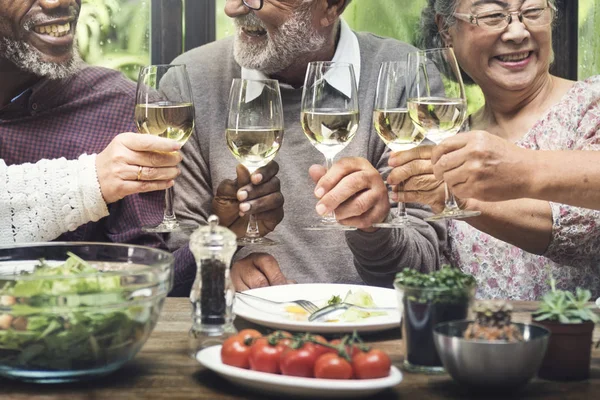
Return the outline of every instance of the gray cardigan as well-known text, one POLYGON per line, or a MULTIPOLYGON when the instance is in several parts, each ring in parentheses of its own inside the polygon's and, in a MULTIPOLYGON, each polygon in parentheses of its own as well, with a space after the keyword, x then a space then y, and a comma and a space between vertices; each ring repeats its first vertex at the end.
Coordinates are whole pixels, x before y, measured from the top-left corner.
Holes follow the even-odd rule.
MULTIPOLYGON (((278 175, 285 200, 283 220, 268 237, 280 242, 279 246, 244 248, 236 253, 236 260, 252 252, 267 252, 273 254, 287 278, 302 282, 364 283, 391 287, 395 273, 405 267, 431 271, 439 266, 441 252, 447 243, 445 223, 426 223, 421 219, 430 214, 429 209, 412 203, 407 208, 413 227, 406 229, 381 229, 372 233, 357 231, 350 232, 306 231, 301 228, 317 219, 315 208, 317 200, 313 195, 314 185, 307 172, 311 164, 322 164, 325 158, 310 143, 303 133, 300 123, 300 109, 302 89, 281 89, 285 119, 285 130, 283 144, 276 159, 280 167, 278 175)), ((233 38, 226 38, 192 50, 178 57, 173 63, 187 64, 193 91, 196 110, 196 130, 183 149, 182 175, 177 179, 175 187, 175 205, 178 218, 204 223, 210 213, 213 194, 222 179, 235 179, 236 160, 227 148, 224 132, 231 79, 240 77, 241 69, 233 57, 233 38)), ((382 173, 387 169, 387 148, 372 128, 372 110, 380 62, 390 60, 403 60, 413 47, 393 39, 383 38, 367 33, 357 33, 361 57, 361 75, 358 89, 361 115, 360 126, 354 140, 336 157, 359 156, 366 158, 382 173)), ((173 237, 170 242, 176 247, 185 244, 185 238, 173 237)))

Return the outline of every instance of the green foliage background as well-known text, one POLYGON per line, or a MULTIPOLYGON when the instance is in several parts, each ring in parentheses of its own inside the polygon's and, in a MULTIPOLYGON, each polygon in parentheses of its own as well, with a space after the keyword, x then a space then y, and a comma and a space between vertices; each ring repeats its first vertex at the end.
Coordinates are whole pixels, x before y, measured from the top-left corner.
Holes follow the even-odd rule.
MULTIPOLYGON (((83 0, 83 4, 77 34, 81 54, 88 63, 122 70, 134 80, 137 76, 138 67, 149 63, 149 44, 150 0, 83 0)), ((414 44, 421 9, 427 0, 354 0, 343 15, 353 29, 361 31, 368 31, 384 36, 392 37, 414 44)), ((592 75, 600 74, 600 7, 593 7, 599 0, 579 0, 580 7, 579 64, 579 79, 584 79, 592 75)), ((217 40, 233 33, 231 21, 223 12, 226 0, 216 0, 217 40)), ((473 104, 479 104, 481 99, 477 89, 472 88, 468 90, 473 104)), ((186 0, 190 1, 208 1, 206 0, 186 0)))
POLYGON ((77 31, 77 37, 80 53, 83 59, 92 64, 120 70, 132 79, 137 79, 139 67, 149 63, 149 6, 150 0, 83 0, 77 31))

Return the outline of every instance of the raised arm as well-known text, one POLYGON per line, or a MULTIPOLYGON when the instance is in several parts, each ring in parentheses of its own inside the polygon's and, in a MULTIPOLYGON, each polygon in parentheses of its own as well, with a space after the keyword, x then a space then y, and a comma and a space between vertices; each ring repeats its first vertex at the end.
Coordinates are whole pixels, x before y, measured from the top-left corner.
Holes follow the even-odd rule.
POLYGON ((437 178, 445 180, 459 198, 471 198, 484 201, 502 201, 523 198, 529 198, 549 201, 600 210, 600 152, 591 150, 585 151, 538 151, 521 148, 495 136, 487 135, 483 132, 468 132, 449 139, 434 148, 432 154, 433 171, 437 178), (489 140, 494 142, 492 146, 487 146, 483 143, 489 140))

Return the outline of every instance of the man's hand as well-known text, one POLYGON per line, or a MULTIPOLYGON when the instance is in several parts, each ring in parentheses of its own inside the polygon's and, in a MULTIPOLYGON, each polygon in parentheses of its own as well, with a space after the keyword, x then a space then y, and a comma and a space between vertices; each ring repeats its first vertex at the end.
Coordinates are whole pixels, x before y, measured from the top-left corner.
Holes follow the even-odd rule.
POLYGON ((178 151, 181 145, 175 141, 145 134, 123 133, 116 136, 109 144, 96 158, 96 168, 98 179, 103 197, 107 204, 115 202, 128 195, 136 193, 163 190, 174 185, 173 180, 179 175, 180 171, 176 166, 183 158, 178 151))
POLYGON ((316 184, 315 196, 320 199, 315 209, 320 216, 334 210, 337 220, 344 225, 353 226, 366 231, 373 231, 378 229, 371 226, 375 223, 385 221, 390 209, 387 189, 379 173, 367 159, 356 157, 341 159, 332 166, 328 172, 322 165, 314 165, 310 167, 309 174, 316 184))
POLYGON ((258 224, 259 230, 262 236, 274 230, 278 223, 283 219, 284 213, 283 209, 284 199, 280 191, 280 182, 276 175, 279 169, 278 164, 273 161, 257 170, 251 176, 246 168, 240 164, 236 167, 237 180, 223 180, 219 185, 212 203, 213 212, 219 217, 221 224, 228 227, 239 237, 244 237, 248 223, 249 213, 255 214, 258 224))
POLYGON ((231 279, 236 291, 242 291, 255 288, 296 283, 287 279, 281 271, 278 263, 272 255, 264 253, 253 253, 237 261, 231 266, 231 279))
POLYGON ((432 146, 420 146, 409 150, 400 152, 392 153, 389 159, 389 164, 393 169, 389 175, 387 181, 392 187, 393 192, 392 197, 395 201, 419 203, 430 205, 435 213, 443 210, 445 202, 445 192, 443 182, 435 177, 433 173, 433 167, 431 161, 431 156, 432 146))
POLYGON ((471 131, 447 139, 433 149, 432 155, 433 171, 438 179, 444 179, 455 195, 464 198, 473 198, 485 201, 500 201, 523 197, 527 197, 527 174, 532 169, 525 164, 530 157, 527 151, 501 138, 484 131, 471 131))

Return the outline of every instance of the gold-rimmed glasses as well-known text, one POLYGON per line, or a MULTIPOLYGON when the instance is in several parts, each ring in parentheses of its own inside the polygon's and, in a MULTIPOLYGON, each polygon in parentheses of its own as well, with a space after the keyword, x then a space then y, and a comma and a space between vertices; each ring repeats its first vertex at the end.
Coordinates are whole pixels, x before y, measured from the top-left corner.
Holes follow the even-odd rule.
POLYGON ((533 7, 522 10, 510 11, 505 11, 501 10, 486 12, 478 14, 453 13, 454 17, 480 27, 487 30, 505 30, 513 20, 513 15, 516 15, 519 21, 529 28, 534 27, 540 27, 550 25, 554 19, 556 11, 555 7, 548 3, 545 7, 533 7))
POLYGON ((260 10, 263 6, 263 0, 243 0, 243 4, 247 7, 253 10, 260 10))

